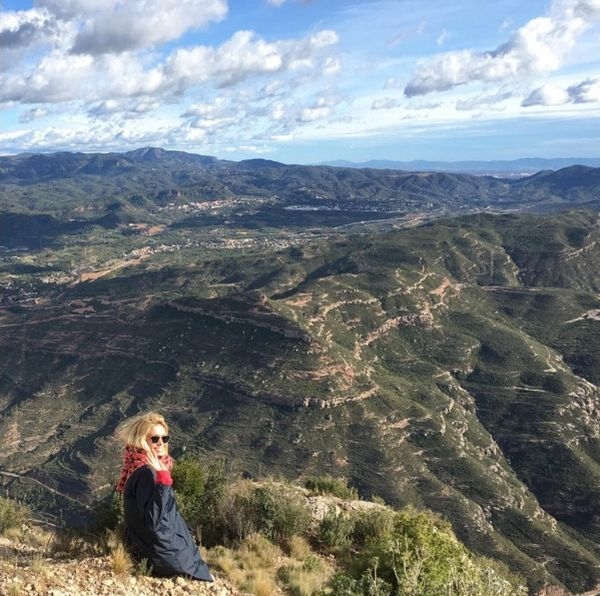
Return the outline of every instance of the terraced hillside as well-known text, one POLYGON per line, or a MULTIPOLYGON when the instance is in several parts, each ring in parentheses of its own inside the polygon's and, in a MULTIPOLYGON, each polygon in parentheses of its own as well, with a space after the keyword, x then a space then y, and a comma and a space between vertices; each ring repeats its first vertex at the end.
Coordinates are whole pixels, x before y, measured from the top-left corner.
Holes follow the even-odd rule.
MULTIPOLYGON (((25 499, 46 515, 79 520, 92 500, 108 494, 118 472, 120 453, 111 436, 120 420, 142 409, 157 408, 171 420, 175 456, 186 450, 208 458, 225 456, 230 474, 301 476, 326 473, 344 476, 366 496, 378 495, 395 506, 410 503, 434 509, 452 521, 456 532, 471 548, 505 561, 537 587, 549 582, 578 592, 600 583, 600 424, 598 364, 600 357, 600 222, 594 210, 552 215, 470 215, 407 227, 403 218, 338 229, 310 226, 255 229, 228 204, 213 222, 198 223, 139 207, 134 219, 122 203, 83 222, 55 211, 56 227, 41 226, 36 243, 3 245, 0 266, 0 480, 10 493, 25 499)), ((0 229, 10 241, 12 230, 29 230, 28 226, 0 229)))

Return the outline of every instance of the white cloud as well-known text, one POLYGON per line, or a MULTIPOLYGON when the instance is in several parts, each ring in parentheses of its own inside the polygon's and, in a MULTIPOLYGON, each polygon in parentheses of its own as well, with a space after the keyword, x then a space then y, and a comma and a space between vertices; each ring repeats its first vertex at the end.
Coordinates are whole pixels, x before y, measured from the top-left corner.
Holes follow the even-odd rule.
POLYGON ((509 78, 549 72, 556 70, 560 67, 566 54, 572 49, 577 39, 592 22, 600 18, 600 0, 555 0, 549 16, 534 18, 521 27, 508 42, 491 51, 481 53, 468 50, 462 50, 444 54, 433 60, 420 62, 405 88, 405 93, 408 97, 446 90, 475 81, 501 81, 509 78))
MULTIPOLYGON (((222 20, 227 15, 227 4, 225 0, 128 0, 128 2, 116 2, 110 0, 102 4, 95 2, 96 10, 89 12, 89 2, 72 2, 82 6, 80 26, 71 51, 75 53, 88 53, 92 54, 117 53, 152 46, 176 39, 187 31, 197 29, 209 23, 222 20)), ((51 4, 58 4, 55 0, 51 4)))
POLYGON ((259 38, 251 31, 239 31, 228 41, 216 50, 205 47, 198 47, 191 49, 179 49, 167 61, 164 71, 168 78, 176 80, 178 85, 185 87, 211 79, 221 88, 238 83, 252 76, 269 74, 301 68, 314 67, 315 57, 320 49, 336 43, 337 37, 333 31, 322 31, 306 39, 281 41, 269 43, 259 38))
POLYGON ((286 111, 285 104, 279 101, 273 103, 270 108, 270 115, 272 119, 276 121, 283 121, 286 115, 286 111))
POLYGON ((91 16, 100 12, 114 10, 121 0, 102 0, 100 7, 97 0, 37 0, 36 4, 41 7, 45 8, 62 20, 70 20, 85 16, 91 16))
POLYGON ((47 110, 43 108, 39 107, 35 107, 22 113, 19 118, 19 122, 23 123, 27 123, 42 118, 47 115, 47 110))
POLYGON ((449 34, 447 30, 446 29, 442 29, 441 33, 439 35, 436 40, 436 45, 441 46, 443 46, 447 40, 449 36, 449 34))
POLYGON ((600 79, 588 79, 580 83, 564 88, 554 84, 546 84, 532 91, 522 103, 522 107, 541 106, 554 106, 563 105, 571 103, 589 103, 600 102, 600 79))
POLYGON ((82 92, 81 86, 85 85, 93 61, 91 57, 83 56, 68 56, 56 53, 52 53, 42 59, 40 63, 32 73, 27 74, 20 71, 8 73, 0 78, 0 101, 15 101, 23 103, 50 103, 70 100, 82 92))
POLYGON ((320 73, 325 76, 329 77, 337 74, 341 72, 341 64, 340 60, 336 57, 332 56, 328 56, 321 64, 320 69, 320 73))
POLYGON ((132 119, 141 117, 159 108, 161 103, 150 98, 135 98, 133 99, 109 99, 98 103, 87 110, 87 114, 92 118, 103 118, 115 115, 120 115, 125 119, 132 119))
POLYGON ((229 105, 225 97, 221 96, 216 98, 211 102, 193 104, 181 115, 184 117, 214 117, 222 114, 227 111, 229 105))
POLYGON ((386 98, 377 99, 372 103, 371 110, 384 110, 393 109, 401 106, 402 104, 400 100, 393 98, 386 97, 386 98))
POLYGON ((311 106, 301 110, 298 120, 301 122, 312 122, 323 119, 330 115, 332 106, 334 102, 332 100, 324 98, 320 98, 311 106))
POLYGON ((573 103, 585 103, 600 102, 600 79, 586 79, 586 80, 576 85, 570 86, 567 90, 573 103))
POLYGON ((29 73, 19 69, 0 76, 0 102, 13 101, 25 103, 60 102, 73 100, 100 101, 147 95, 158 97, 181 95, 192 87, 207 83, 220 87, 231 86, 252 77, 297 70, 303 68, 314 69, 318 63, 321 50, 338 41, 334 32, 323 31, 300 40, 286 40, 269 43, 248 31, 239 31, 219 47, 200 46, 176 50, 163 62, 148 69, 137 55, 128 53, 94 56, 87 54, 66 54, 56 51, 47 55, 29 73))
POLYGON ((527 107, 537 105, 553 106, 565 104, 569 102, 569 95, 565 90, 553 84, 545 84, 545 85, 535 90, 522 102, 522 106, 527 107))
POLYGON ((456 100, 456 110, 461 111, 466 111, 477 110, 500 104, 513 97, 513 93, 508 91, 485 95, 478 95, 462 99, 456 100))
POLYGON ((54 34, 56 27, 56 23, 50 14, 46 10, 31 9, 31 10, 11 12, 0 12, 0 46, 3 50, 17 48, 27 46, 41 39, 48 38, 54 34))
POLYGON ((398 32, 385 42, 385 47, 389 49, 393 48, 412 39, 421 37, 425 31, 426 27, 426 22, 422 19, 417 26, 404 29, 398 32))

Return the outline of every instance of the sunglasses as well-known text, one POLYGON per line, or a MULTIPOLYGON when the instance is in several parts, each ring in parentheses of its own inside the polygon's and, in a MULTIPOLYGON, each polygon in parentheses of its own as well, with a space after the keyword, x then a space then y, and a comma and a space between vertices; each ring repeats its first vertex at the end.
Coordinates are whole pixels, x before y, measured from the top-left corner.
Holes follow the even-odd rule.
POLYGON ((169 437, 168 435, 162 436, 155 435, 150 437, 152 444, 156 444, 162 439, 163 444, 167 444, 169 441, 169 437))

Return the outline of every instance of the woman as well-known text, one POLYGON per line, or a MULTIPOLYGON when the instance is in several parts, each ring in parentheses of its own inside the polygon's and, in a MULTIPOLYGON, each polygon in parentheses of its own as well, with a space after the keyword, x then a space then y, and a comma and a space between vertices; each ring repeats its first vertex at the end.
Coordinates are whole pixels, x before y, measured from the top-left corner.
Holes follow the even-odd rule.
POLYGON ((173 491, 171 474, 172 460, 168 453, 168 425, 161 414, 150 412, 127 421, 119 428, 119 435, 125 445, 123 468, 116 488, 123 496, 125 527, 125 540, 133 556, 139 561, 146 559, 154 575, 163 576, 183 575, 200 580, 214 581, 195 544, 189 530, 178 511, 173 491))

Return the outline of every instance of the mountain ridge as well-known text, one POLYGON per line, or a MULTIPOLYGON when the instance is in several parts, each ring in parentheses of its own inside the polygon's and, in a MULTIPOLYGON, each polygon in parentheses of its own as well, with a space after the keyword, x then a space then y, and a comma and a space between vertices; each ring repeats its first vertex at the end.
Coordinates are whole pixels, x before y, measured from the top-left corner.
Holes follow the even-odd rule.
POLYGON ((556 158, 538 158, 532 157, 507 160, 474 160, 452 161, 438 161, 422 160, 400 161, 382 159, 359 162, 340 160, 321 162, 320 165, 328 165, 338 167, 387 169, 461 172, 500 173, 507 173, 515 175, 529 175, 536 172, 548 169, 555 170, 564 168, 573 165, 586 165, 590 167, 600 167, 600 158, 578 157, 556 158))

